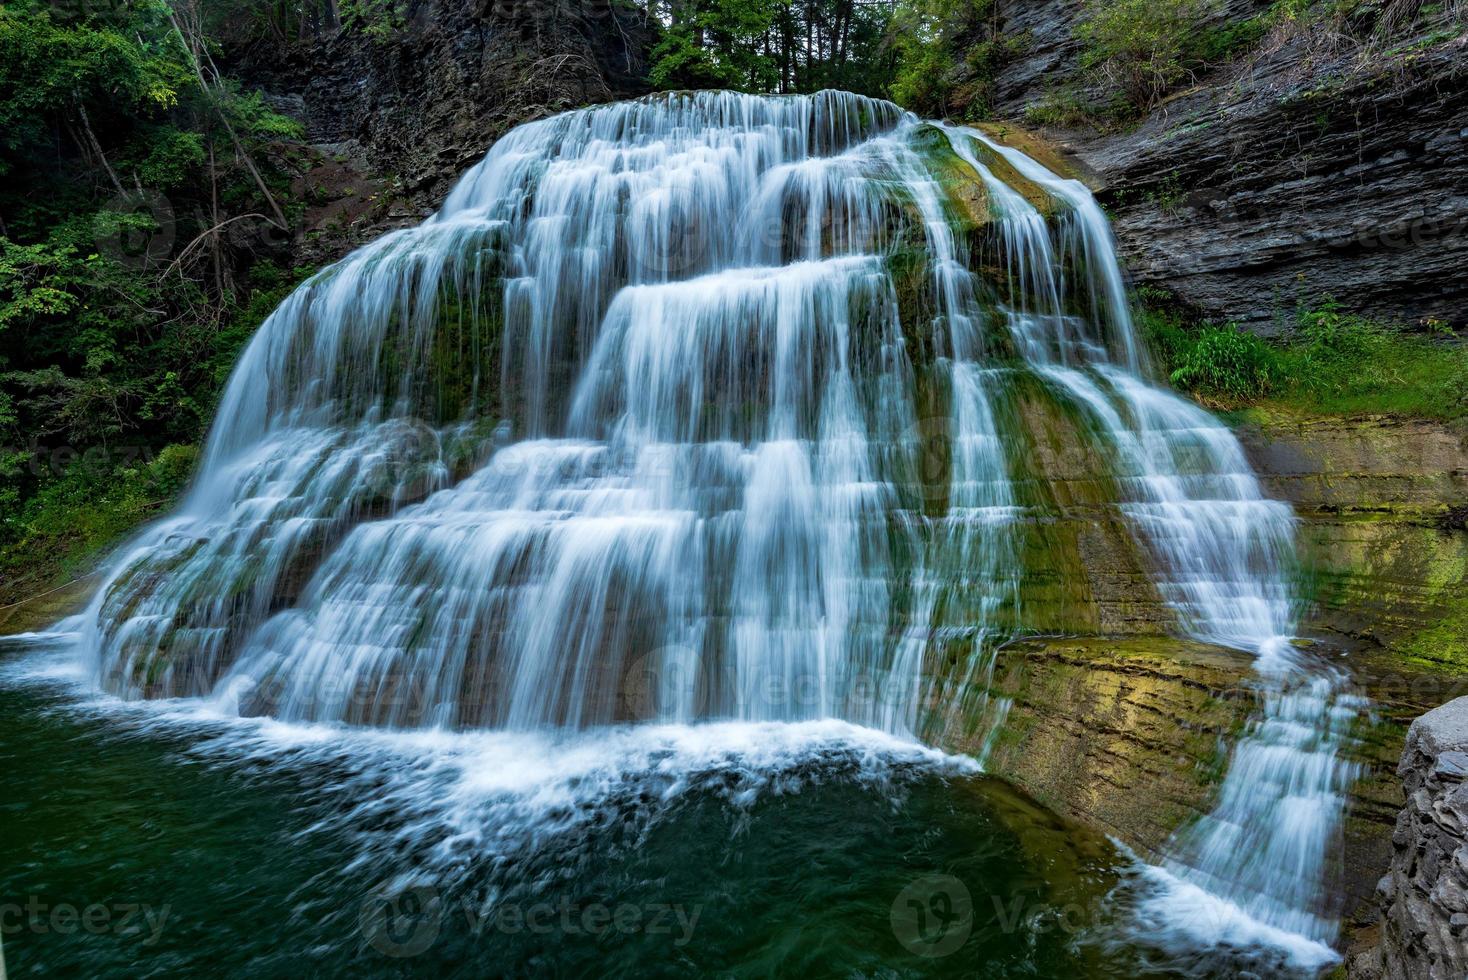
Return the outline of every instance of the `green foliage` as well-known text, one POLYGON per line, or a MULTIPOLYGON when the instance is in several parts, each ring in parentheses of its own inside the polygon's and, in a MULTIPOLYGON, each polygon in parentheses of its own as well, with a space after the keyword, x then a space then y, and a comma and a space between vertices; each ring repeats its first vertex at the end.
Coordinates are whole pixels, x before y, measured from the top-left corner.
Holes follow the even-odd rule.
POLYGON ((338 7, 341 25, 348 29, 357 30, 381 43, 387 43, 403 25, 406 4, 398 0, 340 0, 338 7))
POLYGON ((79 546, 98 541, 142 512, 141 501, 166 494, 160 470, 134 465, 140 459, 177 457, 163 448, 200 441, 233 357, 265 313, 263 306, 301 278, 268 261, 287 242, 276 199, 288 189, 289 162, 276 141, 298 137, 300 128, 213 71, 210 39, 200 34, 191 6, 144 0, 65 6, 18 0, 0 11, 0 265, 0 566, 31 553, 38 569, 47 563, 45 541, 61 546, 63 535, 46 530, 45 516, 93 504, 98 518, 74 515, 79 531, 63 538, 79 546), (77 459, 91 459, 83 476, 75 472, 77 459))
POLYGON ((776 59, 769 53, 769 46, 760 44, 774 28, 782 5, 775 0, 703 0, 682 10, 651 53, 650 81, 657 88, 729 88, 759 92, 775 90, 779 81, 776 59))
POLYGON ((1368 319, 1344 312, 1329 299, 1317 309, 1303 311, 1281 358, 1281 370, 1296 380, 1295 396, 1306 404, 1329 414, 1388 413, 1452 420, 1468 416, 1468 346, 1439 325, 1431 334, 1405 334, 1368 319))
POLYGON ((86 572, 101 553, 118 543, 126 534, 173 502, 188 483, 197 462, 198 449, 191 445, 169 445, 154 455, 121 454, 77 459, 61 474, 46 476, 39 489, 20 506, 0 509, 0 539, 6 542, 0 553, 0 603, 14 602, 43 592, 86 572))
POLYGON ((21 245, 0 238, 0 332, 14 325, 23 326, 40 318, 68 315, 76 304, 76 297, 67 290, 68 278, 62 271, 63 265, 69 265, 65 257, 50 250, 44 245, 21 245))
POLYGON ((1076 30, 1087 46, 1082 64, 1099 69, 1105 78, 1121 89, 1136 106, 1147 109, 1155 105, 1163 95, 1188 74, 1188 57, 1208 15, 1218 0, 1088 0, 1086 18, 1076 30))
POLYGON ((1218 327, 1209 325, 1202 328, 1193 342, 1184 349, 1169 379, 1174 385, 1208 396, 1240 401, 1256 399, 1269 393, 1277 370, 1275 353, 1264 340, 1233 325, 1218 327))
POLYGON ((890 93, 894 101, 921 114, 935 116, 957 116, 975 121, 989 113, 993 82, 1001 68, 1026 48, 1031 41, 1027 34, 1008 35, 1000 32, 996 0, 901 0, 894 11, 890 36, 894 63, 890 93))
POLYGON ((940 116, 946 114, 948 96, 952 87, 951 76, 956 66, 954 36, 960 30, 959 21, 973 4, 967 0, 908 0, 898 7, 893 16, 892 34, 896 63, 891 90, 893 101, 925 115, 940 116))
POLYGON ((57 112, 89 103, 122 113, 150 113, 174 107, 192 75, 180 57, 176 37, 160 29, 165 9, 161 3, 137 3, 129 20, 138 33, 130 37, 115 26, 85 23, 63 26, 54 22, 44 6, 25 1, 0 8, 0 49, 7 53, 0 61, 0 175, 13 168, 16 155, 45 140, 47 122, 57 112))
POLYGON ((1265 36, 1273 19, 1271 15, 1265 14, 1208 28, 1200 32, 1187 47, 1187 56, 1204 65, 1228 62, 1244 52, 1255 47, 1265 36))
POLYGON ((650 55, 649 82, 658 89, 723 87, 756 92, 809 92, 831 87, 888 98, 923 115, 977 119, 988 111, 993 80, 1001 67, 1029 44, 1029 36, 1000 33, 996 0, 643 0, 659 28, 659 38, 650 55))
POLYGON ((876 95, 886 95, 893 65, 890 47, 891 5, 864 0, 644 0, 660 35, 650 55, 649 81, 658 89, 721 87, 754 92, 811 92, 830 87, 876 95))
POLYGON ((1461 35, 1463 15, 1453 13, 1451 5, 1424 3, 1419 0, 1277 0, 1266 10, 1251 17, 1217 23, 1221 8, 1220 0, 1087 0, 1088 16, 1076 32, 1086 44, 1082 66, 1097 71, 1108 84, 1124 94, 1133 112, 1151 109, 1184 80, 1213 65, 1227 62, 1256 47, 1271 30, 1299 36, 1312 36, 1334 49, 1359 44, 1378 67, 1395 55, 1409 60, 1415 53, 1453 41, 1461 35))
POLYGON ((1441 327, 1430 334, 1406 333, 1344 311, 1332 300, 1299 312, 1294 325, 1281 339, 1271 342, 1232 327, 1190 323, 1186 315, 1167 306, 1164 296, 1142 293, 1137 322, 1172 383, 1217 407, 1236 408, 1262 403, 1290 411, 1331 415, 1384 414, 1452 420, 1468 417, 1468 346, 1441 327))

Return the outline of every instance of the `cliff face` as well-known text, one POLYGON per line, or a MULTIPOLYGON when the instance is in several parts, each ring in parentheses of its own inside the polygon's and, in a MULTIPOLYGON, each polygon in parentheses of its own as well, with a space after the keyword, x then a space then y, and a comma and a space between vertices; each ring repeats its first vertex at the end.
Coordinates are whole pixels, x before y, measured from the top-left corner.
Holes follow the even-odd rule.
POLYGON ((1412 724, 1398 769, 1408 798, 1392 833, 1393 854, 1389 871, 1377 885, 1378 944, 1350 959, 1348 975, 1361 980, 1457 980, 1468 973, 1468 698, 1459 698, 1420 717, 1412 724))
POLYGON ((290 195, 307 205, 296 258, 307 265, 332 261, 389 229, 415 224, 437 209, 456 179, 508 130, 524 122, 580 106, 632 97, 646 92, 646 57, 653 35, 643 15, 617 4, 544 2, 533 0, 420 0, 404 20, 388 26, 323 24, 315 34, 281 48, 244 45, 227 54, 227 68, 251 86, 260 86, 273 106, 305 123, 309 165, 290 195))
MULTIPOLYGON (((1462 327, 1468 320, 1468 164, 1468 38, 1373 51, 1333 48, 1315 34, 1277 31, 1242 60, 1211 72, 1134 124, 1106 134, 1087 127, 1050 131, 1094 173, 1136 283, 1165 287, 1209 318, 1238 321, 1267 334, 1300 303, 1315 304, 1329 294, 1351 311, 1412 325, 1431 317, 1462 327)), ((1081 46, 1073 33, 1085 10, 1076 0, 1006 3, 1005 35, 1024 37, 1019 53, 995 78, 996 112, 1014 121, 1061 85, 1086 86, 1092 75, 1078 69, 1081 46)), ((1236 23, 1269 5, 1232 0, 1216 7, 1218 22, 1236 23)))
POLYGON ((505 131, 528 120, 583 105, 629 97, 642 91, 648 33, 641 17, 613 4, 435 0, 414 6, 414 13, 385 40, 361 30, 337 30, 308 45, 299 64, 280 76, 300 99, 309 133, 319 143, 356 142, 377 173, 402 175, 406 189, 436 198, 505 131))
MULTIPOLYGON (((1411 325, 1430 318, 1461 326, 1468 320, 1468 121, 1468 40, 1372 53, 1325 44, 1317 34, 1277 32, 1241 60, 1210 72, 1138 122, 1105 134, 1089 127, 1049 131, 1090 172, 1113 219, 1132 277, 1139 284, 1164 286, 1205 316, 1271 332, 1298 306, 1332 296, 1348 310, 1411 325)), ((417 220, 434 208, 457 176, 513 125, 559 110, 643 93, 652 31, 642 16, 612 4, 426 0, 389 33, 330 27, 283 55, 241 57, 236 68, 248 83, 262 85, 280 107, 304 120, 324 159, 297 190, 309 203, 303 260, 327 261, 384 229, 417 220)), ((1084 70, 1076 27, 1086 14, 1082 0, 998 0, 998 21, 1013 53, 992 80, 992 110, 1013 122, 1062 87, 1098 95, 1094 71, 1084 70)), ((1218 0, 1209 26, 1225 29, 1268 10, 1265 0, 1218 0)))

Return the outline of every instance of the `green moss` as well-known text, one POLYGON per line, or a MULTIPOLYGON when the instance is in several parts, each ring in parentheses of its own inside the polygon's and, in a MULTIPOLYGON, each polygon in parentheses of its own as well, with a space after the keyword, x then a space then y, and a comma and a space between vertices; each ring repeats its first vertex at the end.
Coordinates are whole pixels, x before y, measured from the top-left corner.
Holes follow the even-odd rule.
POLYGON ((1369 640, 1395 670, 1413 670, 1429 675, 1468 676, 1468 540, 1461 532, 1434 528, 1430 512, 1418 506, 1380 502, 1375 511, 1363 510, 1372 504, 1363 500, 1362 511, 1307 523, 1302 530, 1302 546, 1311 569, 1309 585, 1316 603, 1333 629, 1369 640))
POLYGON ((1015 781, 1051 808, 1105 827, 1142 850, 1157 847, 1179 826, 1208 810, 1232 746, 1257 704, 1248 686, 1249 658, 1196 643, 1161 636, 1122 639, 1038 639, 1018 641, 999 650, 993 692, 1013 701, 1003 727, 996 735, 949 717, 943 731, 944 744, 971 751, 978 740, 989 740, 989 771, 1015 781))
POLYGON ((1468 602, 1464 602, 1451 609, 1446 616, 1410 638, 1403 646, 1407 662, 1420 667, 1462 676, 1468 674, 1468 602))

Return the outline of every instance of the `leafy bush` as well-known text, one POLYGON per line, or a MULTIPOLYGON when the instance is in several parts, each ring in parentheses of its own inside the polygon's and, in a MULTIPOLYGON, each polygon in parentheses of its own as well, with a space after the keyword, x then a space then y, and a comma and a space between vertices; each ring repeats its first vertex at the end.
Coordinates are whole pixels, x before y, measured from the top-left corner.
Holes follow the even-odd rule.
POLYGON ((1150 108, 1188 73, 1187 59, 1207 17, 1215 7, 1217 0, 1089 0, 1087 18, 1078 26, 1077 33, 1088 46, 1082 62, 1088 67, 1096 67, 1139 108, 1150 108))
POLYGON ((1282 367, 1293 381, 1293 398, 1314 410, 1335 414, 1384 413, 1452 420, 1468 416, 1468 345, 1441 328, 1432 335, 1400 331, 1360 316, 1344 312, 1334 301, 1326 300, 1319 308, 1302 311, 1282 355, 1282 367))
POLYGON ((225 372, 263 315, 262 305, 299 279, 268 261, 285 253, 291 229, 279 202, 288 192, 296 152, 278 141, 299 137, 300 127, 216 71, 211 53, 219 50, 200 24, 200 5, 147 0, 99 4, 56 4, 33 0, 10 0, 0 7, 0 294, 0 582, 37 581, 126 529, 176 492, 176 462, 205 432, 225 372))
POLYGON ((192 475, 200 452, 192 445, 170 445, 153 457, 126 461, 77 459, 61 473, 48 477, 22 507, 0 518, 0 539, 9 543, 0 548, 0 604, 15 602, 40 593, 88 572, 98 557, 117 544, 138 525, 158 515, 183 491, 192 475))
POLYGON ((1256 399, 1270 393, 1277 370, 1275 351, 1261 338, 1231 325, 1222 327, 1205 326, 1191 345, 1184 350, 1180 361, 1169 377, 1173 384, 1207 396, 1221 397, 1236 401, 1256 399))

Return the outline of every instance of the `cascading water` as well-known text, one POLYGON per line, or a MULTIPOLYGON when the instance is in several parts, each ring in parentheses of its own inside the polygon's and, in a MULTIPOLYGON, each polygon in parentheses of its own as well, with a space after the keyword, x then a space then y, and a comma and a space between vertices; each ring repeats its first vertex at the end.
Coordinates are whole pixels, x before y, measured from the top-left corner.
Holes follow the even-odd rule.
POLYGON ((1074 411, 1115 460, 1119 508, 1187 634, 1257 653, 1266 709, 1235 751, 1216 812, 1173 842, 1166 866, 1177 881, 1237 906, 1266 927, 1327 943, 1334 927, 1321 908, 1322 869, 1350 773, 1334 756, 1354 707, 1335 675, 1306 676, 1293 650, 1292 515, 1262 495, 1233 436, 1195 406, 1147 383, 1107 225, 1088 191, 974 130, 928 125, 885 102, 828 92, 789 99, 697 92, 600 107, 523 125, 499 142, 424 226, 387 235, 305 284, 265 322, 233 375, 197 481, 179 509, 123 551, 87 614, 87 643, 104 686, 127 695, 210 696, 244 714, 397 727, 571 729, 625 722, 840 720, 905 736, 930 731, 930 706, 978 695, 984 724, 997 731, 1006 707, 987 693, 996 642, 1023 629, 1024 496, 1017 492, 1009 388, 1026 377, 1074 411), (964 651, 956 669, 934 670, 936 649, 964 651), (1001 258, 1001 276, 975 271, 983 249, 1001 258))
POLYGON ((1093 418, 1117 453, 1123 512, 1160 571, 1156 581, 1189 635, 1256 654, 1265 708, 1234 752, 1216 810, 1173 840, 1165 865, 1170 874, 1148 917, 1155 930, 1179 929, 1183 944, 1226 940, 1233 925, 1215 909, 1178 917, 1179 889, 1197 885, 1208 896, 1219 896, 1265 927, 1306 938, 1295 950, 1306 962, 1329 963, 1337 924, 1320 910, 1328 850, 1357 769, 1336 756, 1363 702, 1346 691, 1345 675, 1325 664, 1305 664, 1290 642, 1299 616, 1289 574, 1294 560, 1294 517, 1288 505, 1265 498, 1236 438, 1202 409, 1138 378, 1141 359, 1106 221, 1088 190, 970 128, 947 128, 956 149, 996 192, 1007 211, 1002 218, 1022 298, 1008 318, 1028 361, 1093 418), (1056 264, 1042 219, 1021 196, 1003 193, 992 173, 973 155, 972 144, 981 145, 1070 206, 1066 235, 1072 261, 1056 264), (1081 268, 1088 274, 1093 316, 1110 322, 1123 339, 1121 363, 1112 363, 1104 350, 1073 340, 1057 297, 1066 295, 1062 269, 1081 268))

